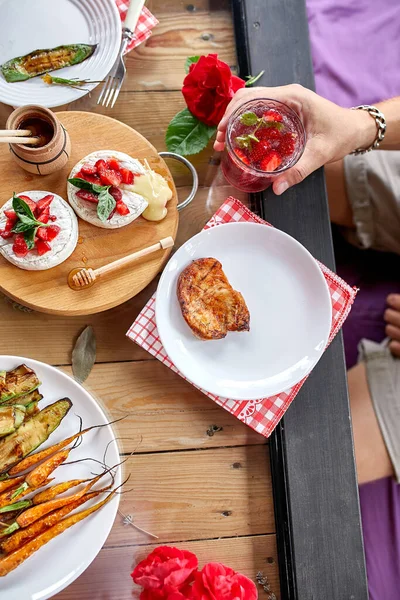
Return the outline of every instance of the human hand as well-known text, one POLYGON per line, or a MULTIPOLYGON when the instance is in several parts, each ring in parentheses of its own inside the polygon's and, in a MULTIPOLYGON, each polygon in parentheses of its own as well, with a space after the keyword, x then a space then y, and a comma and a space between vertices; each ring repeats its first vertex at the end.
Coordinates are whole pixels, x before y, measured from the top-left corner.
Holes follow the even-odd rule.
POLYGON ((260 98, 269 98, 283 102, 292 108, 299 116, 303 123, 306 133, 306 145, 303 155, 296 164, 276 178, 273 183, 273 189, 276 194, 280 195, 290 187, 300 182, 312 172, 325 164, 339 160, 357 148, 368 147, 376 137, 376 127, 373 119, 364 111, 343 108, 319 96, 312 91, 297 84, 293 84, 285 86, 272 88, 266 87, 261 87, 250 89, 240 89, 235 95, 228 106, 225 114, 218 127, 214 149, 221 152, 224 148, 227 125, 230 115, 241 105, 248 101, 260 98))
POLYGON ((394 355, 400 358, 400 294, 392 294, 388 296, 387 301, 389 308, 385 312, 384 317, 387 324, 385 329, 387 336, 391 338, 391 342, 389 344, 389 348, 394 355))

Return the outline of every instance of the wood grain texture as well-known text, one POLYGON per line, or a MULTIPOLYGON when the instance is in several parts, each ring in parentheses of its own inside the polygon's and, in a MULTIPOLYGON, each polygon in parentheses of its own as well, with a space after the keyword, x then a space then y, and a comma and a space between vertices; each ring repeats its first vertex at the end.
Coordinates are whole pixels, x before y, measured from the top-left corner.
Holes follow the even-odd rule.
MULTIPOLYGON (((133 584, 130 574, 137 563, 148 555, 155 546, 136 546, 129 545, 125 547, 108 547, 103 549, 89 568, 69 587, 54 597, 58 600, 82 600, 86 599, 95 600, 139 600, 139 588, 133 584)), ((275 535, 262 535, 262 536, 205 540, 175 544, 179 548, 189 550, 197 555, 200 567, 209 562, 220 562, 242 573, 254 581, 257 572, 261 571, 267 576, 273 591, 279 600, 279 581, 275 535)), ((260 600, 264 597, 264 592, 260 589, 260 600)))
MULTIPOLYGON (((158 536, 160 544, 188 540, 273 533, 275 529, 269 468, 268 446, 262 445, 175 452, 166 452, 158 454, 135 454, 124 463, 123 476, 131 475, 120 501, 120 509, 125 515, 131 514, 138 526, 158 536)), ((149 543, 148 537, 123 523, 118 516, 105 546, 149 543)))
MULTIPOLYGON (((120 440, 120 445, 122 453, 129 453, 135 450, 139 453, 254 444, 265 445, 265 438, 251 429, 158 361, 153 361, 100 364, 95 365, 84 387, 101 403, 112 420, 127 416, 123 421, 113 425, 120 440), (213 432, 213 425, 219 430, 213 432)), ((72 369, 68 367, 63 369, 71 375, 72 369)))
POLYGON ((14 191, 20 192, 35 189, 44 189, 66 198, 67 178, 72 167, 82 158, 93 151, 107 149, 120 151, 142 160, 146 158, 152 168, 166 178, 174 194, 168 205, 168 214, 162 221, 154 223, 140 217, 128 226, 117 229, 101 229, 79 218, 79 238, 77 247, 69 259, 53 269, 27 272, 12 265, 2 257, 0 264, 0 289, 13 299, 41 312, 70 316, 97 313, 120 304, 139 293, 157 274, 168 257, 170 250, 158 252, 142 259, 130 267, 117 272, 90 288, 79 291, 72 291, 66 282, 71 269, 86 267, 96 268, 154 243, 167 236, 175 237, 178 225, 177 196, 172 178, 166 165, 153 146, 138 133, 126 125, 108 117, 76 111, 57 114, 69 133, 72 145, 72 151, 67 165, 58 172, 43 176, 29 174, 16 167, 7 148, 3 145, 0 149, 0 170, 8 175, 2 186, 2 203, 10 198, 14 191))

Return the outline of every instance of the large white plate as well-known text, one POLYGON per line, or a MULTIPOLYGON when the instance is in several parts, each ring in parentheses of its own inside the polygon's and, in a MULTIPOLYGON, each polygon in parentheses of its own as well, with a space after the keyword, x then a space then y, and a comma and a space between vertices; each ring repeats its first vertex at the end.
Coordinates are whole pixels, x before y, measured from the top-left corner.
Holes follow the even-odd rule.
POLYGON ((185 243, 172 257, 165 268, 158 287, 156 299, 156 321, 161 340, 170 359, 186 378, 202 389, 219 396, 239 400, 253 400, 279 393, 296 384, 311 371, 321 356, 328 341, 332 315, 329 291, 323 275, 313 257, 300 243, 280 230, 260 224, 232 223, 215 227, 202 232, 185 243), (183 319, 176 295, 177 280, 180 273, 192 260, 203 257, 213 257, 219 260, 232 286, 243 294, 250 312, 250 332, 230 332, 223 340, 201 341, 195 337, 183 319))
MULTIPOLYGON (((44 600, 51 597, 72 583, 92 562, 105 542, 112 526, 118 509, 119 497, 118 494, 98 512, 68 530, 47 544, 15 570, 0 580, 0 598, 6 600, 44 600)), ((0 355, 0 369, 10 370, 23 363, 35 370, 42 383, 40 390, 44 397, 39 406, 43 407, 63 397, 69 397, 74 404, 69 412, 41 449, 53 444, 75 433, 79 428, 78 414, 83 420, 83 427, 105 423, 110 421, 98 404, 86 390, 71 378, 57 369, 43 363, 31 359, 0 355)), ((107 454, 107 464, 113 466, 119 462, 119 451, 111 426, 107 426, 95 430, 84 435, 80 446, 71 452, 69 460, 75 460, 90 457, 102 460, 106 446, 111 441, 107 454)), ((102 470, 101 466, 91 461, 61 466, 54 472, 55 482, 71 479, 91 477, 92 472, 98 473, 102 470)), ((119 469, 115 481, 116 486, 122 482, 119 469)), ((79 507, 78 511, 88 507, 89 503, 79 507)), ((95 499, 92 504, 100 501, 95 499)))
MULTIPOLYGON (((121 23, 115 0, 0 0, 0 19, 1 27, 0 50, 0 65, 8 60, 31 52, 41 48, 51 48, 61 45, 75 43, 97 43, 98 47, 93 55, 81 64, 54 71, 55 75, 66 78, 75 78, 95 80, 103 80, 113 65, 119 49, 121 38, 121 23)), ((38 77, 23 82, 7 83, 0 73, 0 101, 15 107, 30 104, 52 107, 63 105, 82 97, 87 92, 62 86, 49 86, 38 77)), ((94 85, 85 87, 92 90, 94 85)))

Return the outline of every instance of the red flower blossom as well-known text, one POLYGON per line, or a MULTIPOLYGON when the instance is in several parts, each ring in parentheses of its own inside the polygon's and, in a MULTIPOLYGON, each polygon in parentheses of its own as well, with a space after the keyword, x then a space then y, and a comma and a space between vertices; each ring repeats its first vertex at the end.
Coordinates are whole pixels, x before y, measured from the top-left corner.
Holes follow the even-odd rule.
POLYGON ((191 600, 257 600, 258 596, 257 590, 255 584, 246 577, 219 563, 208 563, 203 568, 201 572, 196 573, 195 583, 192 588, 191 600))
POLYGON ((197 569, 198 565, 197 557, 192 553, 184 550, 182 551, 174 547, 160 546, 153 551, 149 556, 137 565, 131 575, 135 583, 145 588, 141 595, 141 600, 184 600, 185 596, 179 597, 179 593, 188 594, 188 584, 192 582, 194 578, 194 573, 197 569))
POLYGON ((224 114, 229 103, 236 91, 245 86, 245 82, 232 74, 229 66, 218 58, 217 54, 208 54, 210 55, 200 57, 197 63, 193 63, 190 67, 189 73, 184 79, 182 91, 189 111, 202 122, 210 126, 218 125, 224 114))

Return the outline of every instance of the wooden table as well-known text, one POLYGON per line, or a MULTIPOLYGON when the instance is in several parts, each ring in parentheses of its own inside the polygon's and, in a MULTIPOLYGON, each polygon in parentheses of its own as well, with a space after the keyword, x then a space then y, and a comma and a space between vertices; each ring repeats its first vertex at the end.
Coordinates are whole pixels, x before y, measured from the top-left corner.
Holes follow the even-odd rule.
MULTIPOLYGON (((123 514, 131 514, 138 525, 159 536, 158 544, 169 544, 195 551, 201 562, 220 561, 254 579, 258 570, 267 575, 273 590, 279 598, 279 582, 271 478, 266 440, 241 423, 126 338, 127 330, 155 288, 156 281, 135 298, 118 308, 90 317, 63 318, 20 310, 4 297, 0 298, 1 341, 0 353, 27 356, 58 366, 70 373, 71 353, 76 338, 85 325, 92 324, 97 338, 97 362, 85 386, 104 404, 112 419, 130 414, 117 428, 124 455, 136 452, 127 462, 126 471, 131 473, 129 487, 132 491, 122 496, 120 507, 123 514)), ((112 116, 135 128, 160 150, 165 150, 164 137, 166 126, 174 114, 185 106, 180 90, 184 76, 184 63, 187 56, 215 52, 233 68, 237 65, 232 17, 225 1, 218 1, 215 11, 207 0, 200 0, 192 5, 176 0, 154 0, 148 4, 160 22, 149 41, 130 53, 127 62, 128 75, 115 108, 110 112, 95 106, 96 97, 77 102, 67 108, 71 110, 92 110, 112 116)), ((60 600, 131 600, 133 587, 130 574, 135 564, 154 547, 154 541, 123 523, 123 517, 118 515, 110 536, 97 558, 82 576, 56 597, 60 600)), ((193 203, 181 213, 177 245, 198 232, 233 189, 225 185, 213 160, 211 144, 208 149, 192 159, 199 173, 201 187, 193 203)), ((170 166, 182 201, 190 189, 190 177, 185 169, 171 162, 170 166)), ((3 106, 1 110, 1 126, 11 109, 3 106)))
MULTIPOLYGON (((323 357, 269 443, 125 338, 125 333, 157 285, 155 281, 137 297, 115 309, 92 317, 61 318, 23 311, 0 297, 1 353, 24 355, 56 365, 70 373, 71 353, 76 337, 87 323, 94 327, 98 344, 97 362, 86 384, 114 418, 130 414, 117 428, 124 456, 136 451, 127 461, 131 491, 121 497, 121 512, 132 515, 136 524, 160 536, 158 542, 196 551, 201 562, 220 561, 254 579, 258 570, 267 575, 273 591, 280 600, 366 600, 367 592, 342 343, 339 337, 323 357)), ((158 150, 165 150, 164 133, 170 118, 185 105, 180 91, 186 56, 215 52, 242 76, 266 69, 261 85, 279 85, 296 81, 312 87, 313 81, 304 4, 302 0, 232 0, 232 9, 227 0, 194 0, 194 4, 175 0, 152 0, 147 4, 160 21, 149 41, 130 53, 127 60, 128 74, 116 106, 110 114, 95 105, 96 95, 62 109, 101 111, 131 125, 151 141, 158 150)), ((279 199, 268 192, 249 199, 227 186, 218 170, 218 162, 210 146, 192 159, 200 177, 200 189, 193 203, 181 213, 177 245, 198 232, 227 196, 233 194, 298 239, 319 259, 334 268, 323 172, 317 173, 279 199)), ((124 523, 119 514, 109 537, 95 561, 75 583, 56 596, 60 600, 127 600, 138 597, 130 578, 132 567, 154 547, 154 541, 124 523)), ((186 170, 170 163, 181 201, 188 193, 191 185, 186 170)), ((12 109, 0 105, 0 126, 12 109)), ((260 589, 260 600, 269 596, 260 589)))

